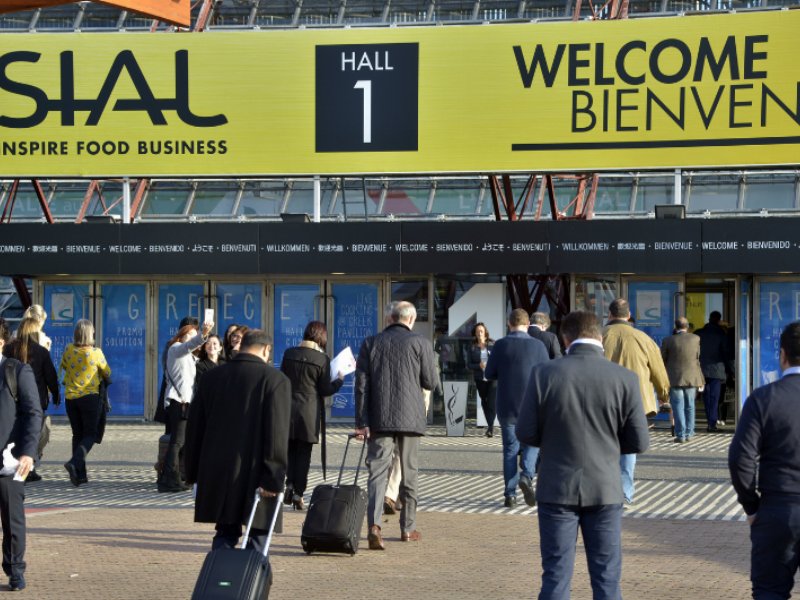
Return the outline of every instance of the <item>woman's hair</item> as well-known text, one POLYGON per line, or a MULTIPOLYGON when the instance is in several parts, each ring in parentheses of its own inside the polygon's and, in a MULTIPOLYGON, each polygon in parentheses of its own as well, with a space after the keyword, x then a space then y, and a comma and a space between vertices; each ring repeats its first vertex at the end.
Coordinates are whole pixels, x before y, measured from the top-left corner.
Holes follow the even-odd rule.
POLYGON ((167 347, 170 347, 181 340, 188 332, 197 330, 197 327, 193 325, 185 325, 180 328, 174 337, 169 340, 167 347))
POLYGON ((24 319, 31 318, 37 321, 42 325, 47 318, 47 314, 41 305, 35 304, 27 308, 24 313, 23 316, 24 319))
POLYGON ((327 341, 327 330, 325 324, 319 321, 310 321, 307 325, 304 331, 303 340, 308 341, 313 341, 324 350, 326 349, 327 341))
POLYGON ((80 319, 77 323, 74 330, 74 344, 78 346, 93 346, 95 343, 95 331, 92 322, 86 319, 80 319))
POLYGON ((42 323, 31 317, 25 317, 20 322, 17 331, 16 338, 11 344, 11 353, 13 357, 24 363, 28 363, 31 342, 38 343, 38 334, 42 323))
POLYGON ((471 334, 472 334, 473 342, 478 343, 477 332, 478 327, 483 327, 485 332, 487 341, 491 340, 488 330, 487 326, 482 322, 478 322, 473 326, 471 334))
POLYGON ((219 336, 215 334, 210 334, 206 340, 206 342, 201 345, 198 355, 199 359, 204 360, 209 358, 206 348, 206 344, 215 338, 220 344, 220 355, 222 352, 222 344, 221 340, 219 336))

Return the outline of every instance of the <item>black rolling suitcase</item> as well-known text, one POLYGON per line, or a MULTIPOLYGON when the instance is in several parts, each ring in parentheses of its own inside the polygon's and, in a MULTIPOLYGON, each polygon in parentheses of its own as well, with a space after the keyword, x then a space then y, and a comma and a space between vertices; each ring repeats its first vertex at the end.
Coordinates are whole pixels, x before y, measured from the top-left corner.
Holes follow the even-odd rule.
POLYGON ((271 567, 267 558, 267 554, 283 498, 283 493, 278 494, 263 554, 246 547, 249 540, 249 534, 261 495, 256 491, 254 502, 240 549, 224 548, 210 551, 206 556, 192 596, 192 600, 268 600, 272 579, 271 567))
POLYGON ((353 555, 357 552, 367 507, 367 493, 357 483, 367 441, 363 443, 353 485, 341 485, 342 477, 350 441, 355 435, 349 435, 337 483, 336 485, 324 484, 317 486, 313 491, 301 535, 301 543, 305 552, 338 552, 353 555))

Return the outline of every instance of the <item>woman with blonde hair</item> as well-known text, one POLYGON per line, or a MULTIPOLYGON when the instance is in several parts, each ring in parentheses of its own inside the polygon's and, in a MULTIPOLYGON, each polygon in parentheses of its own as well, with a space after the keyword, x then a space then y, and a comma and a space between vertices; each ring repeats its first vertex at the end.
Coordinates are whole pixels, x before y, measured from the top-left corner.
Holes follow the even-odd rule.
POLYGON ((49 351, 51 349, 52 341, 43 331, 44 324, 47 318, 47 314, 41 305, 35 304, 27 308, 23 315, 23 319, 32 319, 37 325, 35 332, 34 341, 49 351))
POLYGON ((95 347, 95 329, 90 320, 80 319, 74 330, 74 342, 67 345, 60 362, 59 372, 63 374, 65 388, 66 410, 72 430, 72 458, 64 464, 74 487, 88 482, 85 460, 97 439, 103 400, 100 395, 101 380, 108 380, 111 374, 111 370, 102 351, 95 347))

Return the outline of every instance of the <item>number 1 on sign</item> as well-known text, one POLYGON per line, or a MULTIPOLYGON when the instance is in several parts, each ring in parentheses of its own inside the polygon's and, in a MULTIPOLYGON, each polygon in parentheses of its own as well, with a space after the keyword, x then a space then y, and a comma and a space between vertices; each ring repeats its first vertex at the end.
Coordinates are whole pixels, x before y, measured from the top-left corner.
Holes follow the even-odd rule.
POLYGON ((360 80, 355 83, 354 88, 363 90, 363 102, 364 106, 363 115, 363 143, 371 143, 371 80, 360 80))

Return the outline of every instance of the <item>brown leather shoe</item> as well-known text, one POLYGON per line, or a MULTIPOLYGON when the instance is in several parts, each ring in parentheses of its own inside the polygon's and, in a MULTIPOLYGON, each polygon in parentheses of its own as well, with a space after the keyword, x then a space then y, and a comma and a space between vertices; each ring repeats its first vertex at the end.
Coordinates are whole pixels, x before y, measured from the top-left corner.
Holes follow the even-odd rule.
POLYGON ((383 510, 384 514, 391 515, 396 514, 397 510, 396 504, 394 500, 393 500, 387 496, 384 500, 383 510))
POLYGON ((401 532, 401 542, 415 542, 420 541, 421 537, 421 533, 417 530, 410 532, 401 532))
POLYGON ((384 550, 385 548, 382 537, 381 533, 381 529, 379 525, 374 525, 369 528, 368 539, 369 550, 384 550))

